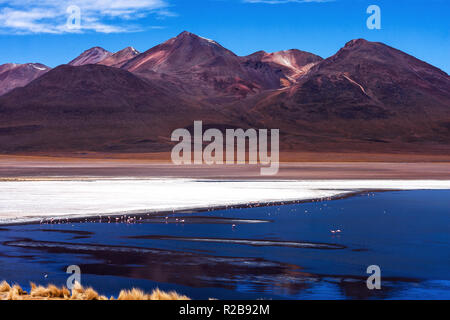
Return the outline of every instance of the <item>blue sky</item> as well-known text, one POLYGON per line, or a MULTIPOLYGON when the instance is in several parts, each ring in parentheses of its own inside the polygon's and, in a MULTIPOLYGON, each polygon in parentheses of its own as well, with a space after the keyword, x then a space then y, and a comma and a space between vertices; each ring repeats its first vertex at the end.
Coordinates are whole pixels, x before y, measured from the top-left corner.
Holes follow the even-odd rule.
POLYGON ((308 0, 115 0, 41 0, 37 1, 19 0, 0 0, 0 63, 13 62, 17 63, 40 62, 52 67, 69 61, 88 48, 95 46, 101 46, 110 51, 116 51, 128 46, 144 51, 186 30, 217 41, 239 55, 247 55, 259 50, 274 51, 296 48, 327 57, 335 53, 348 41, 355 38, 364 38, 371 41, 380 41, 413 55, 450 73, 450 0, 409 1, 403 0, 340 0, 330 1, 308 0), (369 16, 366 12, 367 7, 374 4, 381 8, 382 30, 369 30, 365 23, 369 16), (66 11, 70 5, 77 5, 81 10, 81 29, 67 29, 66 22, 68 15, 66 11))

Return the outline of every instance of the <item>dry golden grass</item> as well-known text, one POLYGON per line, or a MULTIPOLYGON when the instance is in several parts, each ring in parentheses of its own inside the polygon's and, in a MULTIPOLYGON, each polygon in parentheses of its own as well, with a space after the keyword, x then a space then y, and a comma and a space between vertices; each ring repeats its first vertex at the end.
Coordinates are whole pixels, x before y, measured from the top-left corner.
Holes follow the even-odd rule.
POLYGON ((151 294, 146 294, 142 291, 138 289, 133 289, 129 291, 127 290, 122 290, 117 300, 190 300, 188 297, 180 295, 174 291, 170 292, 163 292, 158 289, 154 290, 151 294))
POLYGON ((10 291, 11 289, 10 285, 5 281, 4 281, 0 283, 0 294, 2 293, 6 293, 10 291))
POLYGON ((91 288, 87 288, 87 289, 83 287, 79 284, 77 283, 73 289, 72 292, 72 296, 69 298, 72 300, 108 300, 108 298, 99 295, 95 290, 91 288))
MULTIPOLYGON (((48 287, 38 286, 31 282, 31 289, 30 293, 25 292, 20 286, 16 285, 11 287, 7 282, 4 281, 0 283, 0 300, 116 300, 114 298, 108 299, 107 297, 99 295, 93 288, 85 288, 79 284, 76 284, 72 291, 64 287, 60 288, 50 284, 48 287)), ((134 289, 130 290, 123 290, 121 291, 117 300, 189 300, 188 297, 180 295, 175 292, 163 292, 158 289, 154 290, 151 294, 147 294, 138 289, 134 289)))
POLYGON ((50 285, 46 288, 41 286, 37 286, 33 283, 31 283, 31 291, 29 295, 32 298, 51 298, 68 299, 72 296, 70 292, 67 288, 63 287, 64 288, 59 288, 53 285, 50 285))

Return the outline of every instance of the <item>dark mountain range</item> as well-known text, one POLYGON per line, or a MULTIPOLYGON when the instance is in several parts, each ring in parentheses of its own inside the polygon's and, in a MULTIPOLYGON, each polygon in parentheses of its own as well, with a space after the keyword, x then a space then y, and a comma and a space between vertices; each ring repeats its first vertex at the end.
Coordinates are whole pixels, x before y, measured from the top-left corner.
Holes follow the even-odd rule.
POLYGON ((403 152, 450 154, 450 79, 446 73, 405 53, 380 43, 369 42, 361 39, 351 41, 335 55, 324 60, 313 54, 296 50, 268 53, 261 51, 245 57, 239 57, 216 42, 183 31, 179 36, 138 55, 130 47, 113 55, 101 50, 87 51, 75 61, 76 66, 65 65, 53 69, 24 87, 15 89, 0 98, 0 144, 4 153, 25 152, 68 152, 91 151, 118 152, 144 152, 167 151, 171 149, 170 135, 174 129, 191 127, 194 120, 203 120, 206 127, 225 128, 280 128, 282 151, 403 152), (103 60, 98 55, 107 55, 103 60))
POLYGON ((148 80, 139 78, 127 71, 100 65, 89 65, 77 67, 63 65, 52 70, 24 88, 18 89, 1 98, 0 111, 1 118, 8 120, 2 122, 0 129, 0 142, 3 151, 37 151, 41 150, 56 151, 91 150, 113 151, 132 150, 159 150, 163 142, 167 149, 167 140, 170 140, 171 128, 188 124, 185 119, 195 117, 208 119, 209 115, 196 106, 175 97, 163 87, 148 80))
POLYGON ((185 119, 192 116, 205 117, 201 109, 171 95, 171 93, 159 85, 138 77, 129 72, 115 68, 98 65, 89 65, 77 67, 63 65, 55 69, 23 88, 14 90, 0 99, 0 114, 2 119, 8 119, 0 126, 0 143, 3 147, 1 151, 31 151, 44 150, 57 151, 90 150, 119 151, 123 148, 137 150, 141 148, 160 149, 159 137, 170 140, 170 126, 182 126, 186 124, 185 119))

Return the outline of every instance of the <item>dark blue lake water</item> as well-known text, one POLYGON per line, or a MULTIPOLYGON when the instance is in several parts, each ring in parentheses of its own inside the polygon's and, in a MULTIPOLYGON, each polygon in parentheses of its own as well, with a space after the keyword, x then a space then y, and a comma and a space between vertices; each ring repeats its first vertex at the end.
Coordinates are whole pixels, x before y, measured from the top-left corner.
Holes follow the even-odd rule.
POLYGON ((408 191, 362 194, 343 199, 281 206, 232 209, 210 212, 192 212, 139 218, 131 223, 117 223, 99 222, 12 226, 0 227, 0 279, 19 283, 26 289, 30 281, 43 285, 50 284, 65 285, 68 275, 64 272, 69 265, 78 265, 82 270, 82 285, 92 286, 102 294, 115 295, 122 289, 136 287, 149 291, 157 287, 163 290, 175 290, 196 299, 400 299, 450 299, 450 190, 437 191, 408 191), (381 268, 382 290, 369 290, 366 284, 367 268, 375 264, 381 268))

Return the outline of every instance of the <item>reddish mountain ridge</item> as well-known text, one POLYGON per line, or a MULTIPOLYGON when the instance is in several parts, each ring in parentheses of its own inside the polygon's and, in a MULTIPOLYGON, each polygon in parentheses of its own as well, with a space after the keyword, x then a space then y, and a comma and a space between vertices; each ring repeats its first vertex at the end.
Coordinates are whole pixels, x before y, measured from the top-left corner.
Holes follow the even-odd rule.
POLYGON ((149 70, 163 73, 186 70, 203 64, 208 61, 217 57, 234 58, 238 58, 235 54, 214 41, 196 35, 185 31, 176 37, 169 40, 148 50, 141 55, 126 64, 123 68, 129 71, 134 72, 149 70))
POLYGON ((127 62, 140 54, 137 50, 132 47, 128 47, 124 49, 119 51, 99 62, 97 64, 104 65, 119 68, 120 68, 127 62))
POLYGON ((301 59, 295 60, 296 52, 292 60, 286 59, 286 61, 296 61, 291 65, 275 65, 268 61, 259 60, 252 57, 240 57, 216 42, 188 32, 184 32, 176 37, 169 40, 162 44, 152 48, 124 64, 122 68, 144 77, 152 79, 162 74, 166 75, 166 79, 172 81, 174 85, 188 93, 193 93, 198 97, 204 96, 208 97, 227 96, 243 97, 270 89, 280 89, 283 85, 282 79, 287 80, 288 76, 295 73, 297 68, 302 68, 301 59))
POLYGON ((70 66, 58 67, 24 87, 16 89, 0 98, 0 117, 7 120, 0 125, 0 141, 3 152, 62 151, 152 152, 171 150, 170 135, 174 129, 192 126, 193 120, 203 120, 206 126, 218 128, 280 128, 282 151, 318 151, 450 153, 450 79, 446 73, 428 64, 389 46, 360 39, 351 41, 335 55, 325 60, 312 54, 294 50, 272 53, 258 52, 246 57, 237 56, 214 41, 185 32, 178 36, 124 62, 121 68, 100 65, 70 66))
POLYGON ((87 50, 73 60, 68 63, 69 65, 76 66, 80 66, 90 64, 96 64, 100 62, 113 55, 114 54, 100 47, 94 47, 92 48, 87 50))
POLYGON ((19 64, 7 63, 9 64, 0 65, 0 96, 10 91, 15 88, 24 86, 52 69, 42 64, 36 63, 19 64))
POLYGON ((295 83, 298 78, 304 75, 315 65, 323 60, 322 58, 311 53, 293 49, 271 53, 268 53, 264 51, 259 51, 246 57, 251 60, 269 64, 272 68, 278 68, 282 70, 284 75, 290 82, 283 82, 287 86, 293 83, 295 83))
POLYGON ((398 50, 383 44, 360 39, 351 41, 335 55, 317 64, 293 86, 281 91, 267 93, 255 100, 250 115, 251 121, 283 128, 288 142, 292 149, 299 148, 315 149, 317 144, 341 150, 356 148, 363 144, 368 151, 372 148, 390 150, 410 148, 420 153, 422 148, 426 148, 441 145, 447 151, 450 144, 450 78, 445 72, 398 50))
MULTIPOLYGON (((8 63, 9 64, 0 65, 0 96, 18 87, 22 87, 49 71, 51 68, 39 63, 18 64, 8 63)), ((94 47, 84 52, 79 56, 70 62, 69 65, 80 66, 90 64, 99 64, 116 67, 120 68, 124 63, 138 55, 138 51, 131 47, 126 48, 118 52, 113 54, 102 48, 98 47, 94 47)))

